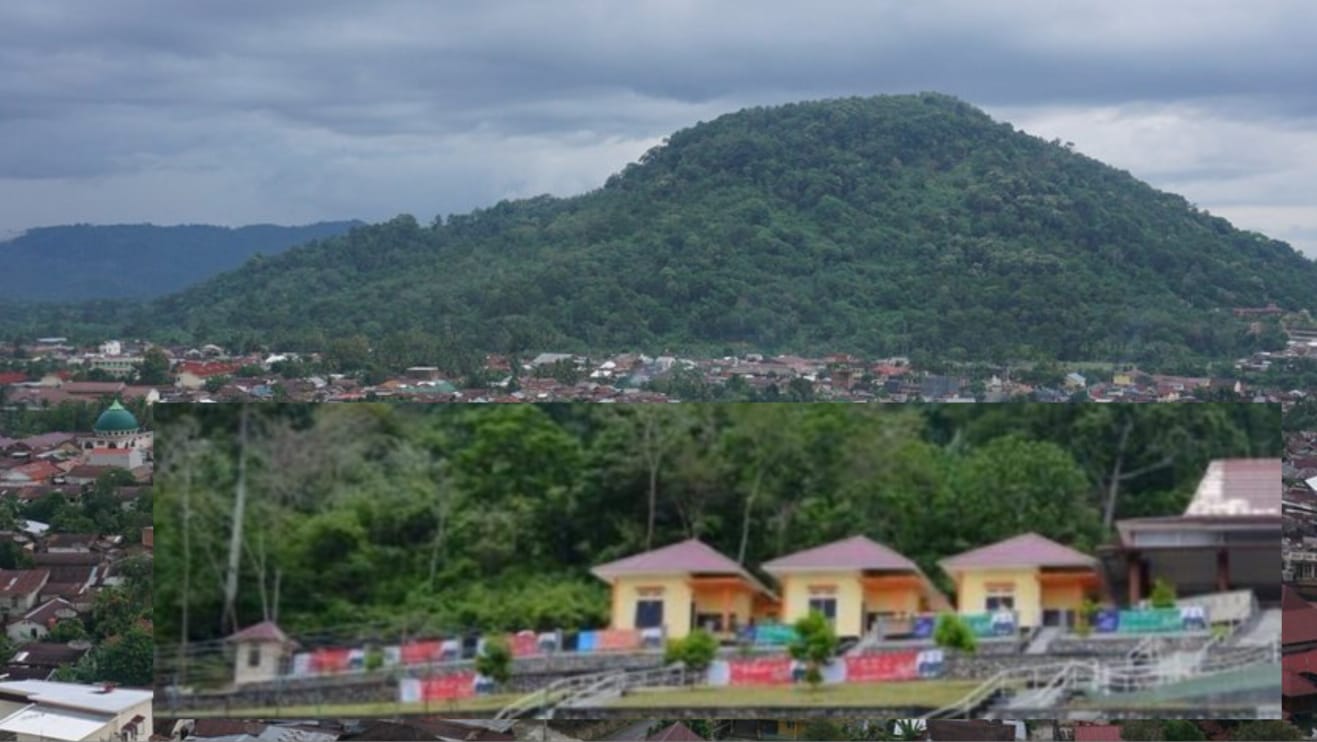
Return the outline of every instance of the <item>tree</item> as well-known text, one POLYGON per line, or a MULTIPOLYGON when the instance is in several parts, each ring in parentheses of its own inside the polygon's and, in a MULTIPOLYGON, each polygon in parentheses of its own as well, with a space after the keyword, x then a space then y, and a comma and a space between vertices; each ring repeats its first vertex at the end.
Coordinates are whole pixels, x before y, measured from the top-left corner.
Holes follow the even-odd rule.
POLYGON ((1154 580, 1149 599, 1151 607, 1157 609, 1168 609, 1176 607, 1176 591, 1173 585, 1163 578, 1158 578, 1154 580))
POLYGON ((658 482, 660 469, 667 455, 678 441, 679 432, 674 424, 674 415, 666 408, 640 404, 633 411, 633 423, 637 447, 646 468, 648 488, 648 510, 645 541, 645 549, 652 549, 658 502, 658 482))
POLYGON ((1120 739, 1141 742, 1161 742, 1166 740, 1165 721, 1157 719, 1140 719, 1120 722, 1120 739))
POLYGON ((699 672, 707 669, 717 655, 718 643, 717 639, 705 630, 696 628, 686 637, 669 641, 665 654, 665 663, 682 662, 688 670, 699 672))
POLYGON ((49 632, 47 640, 51 642, 65 643, 88 638, 88 633, 80 620, 76 619, 61 619, 49 632))
POLYGON ((1306 738, 1305 733, 1293 724, 1282 720, 1257 720, 1242 722, 1231 731, 1229 739, 1234 740, 1260 741, 1265 740, 1301 740, 1306 738))
POLYGON ((139 625, 135 625, 122 634, 109 638, 93 649, 79 664, 76 671, 81 682, 87 683, 110 682, 130 686, 149 687, 154 679, 154 641, 151 634, 139 625))
POLYGON ((171 368, 170 360, 161 348, 152 346, 145 351, 142 363, 138 364, 136 382, 143 385, 154 386, 160 386, 169 384, 171 380, 170 372, 171 368))
POLYGON ((506 641, 498 637, 492 637, 485 640, 483 651, 476 657, 475 668, 478 673, 493 680, 497 684, 501 685, 510 680, 512 656, 511 651, 506 641))
POLYGON ((934 640, 937 646, 949 649, 954 649, 970 653, 976 652, 977 646, 977 640, 973 632, 963 618, 956 614, 947 613, 940 616, 934 630, 934 640))
POLYGON ((1199 726, 1191 720, 1181 719, 1173 719, 1165 721, 1164 738, 1168 742, 1195 742, 1207 740, 1207 736, 1199 726))
POLYGON ((812 611, 807 615, 798 620, 794 625, 796 636, 788 647, 792 659, 806 663, 805 680, 816 690, 822 682, 822 667, 832 659, 838 646, 838 639, 831 623, 820 612, 812 611))

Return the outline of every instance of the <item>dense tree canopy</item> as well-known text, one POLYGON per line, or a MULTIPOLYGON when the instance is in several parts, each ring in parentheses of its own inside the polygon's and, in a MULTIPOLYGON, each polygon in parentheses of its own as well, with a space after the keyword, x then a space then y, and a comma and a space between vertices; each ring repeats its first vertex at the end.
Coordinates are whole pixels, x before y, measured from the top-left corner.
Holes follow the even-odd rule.
POLYGON ((839 405, 491 406, 419 406, 357 405, 248 405, 249 438, 239 457, 237 407, 163 407, 155 498, 157 625, 165 643, 179 640, 186 590, 191 640, 223 636, 223 573, 242 458, 246 496, 236 623, 243 626, 269 616, 303 637, 343 631, 445 631, 597 626, 608 618, 607 591, 587 570, 595 564, 695 535, 754 570, 766 559, 862 532, 908 555, 938 580, 937 560, 1029 529, 1087 550, 1111 537, 1102 517, 1109 501, 1116 517, 1181 512, 1210 458, 1226 456, 1279 456, 1281 444, 1276 406, 1211 404, 1164 406, 973 405, 914 408, 839 405), (1110 487, 1118 458, 1120 472, 1141 472, 1110 487), (654 440, 665 440, 655 465, 654 440))

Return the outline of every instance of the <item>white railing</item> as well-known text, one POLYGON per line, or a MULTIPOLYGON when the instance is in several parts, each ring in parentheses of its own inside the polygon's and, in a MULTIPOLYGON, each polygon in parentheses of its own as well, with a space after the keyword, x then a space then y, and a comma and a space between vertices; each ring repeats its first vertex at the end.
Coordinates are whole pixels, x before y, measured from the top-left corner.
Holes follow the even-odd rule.
POLYGON ((1197 677, 1238 670, 1262 664, 1280 662, 1281 646, 1279 642, 1261 646, 1226 647, 1228 635, 1215 637, 1198 649, 1163 657, 1160 643, 1143 640, 1122 664, 1104 664, 1093 661, 1041 665, 1005 670, 989 678, 958 701, 927 714, 923 718, 948 718, 967 717, 999 692, 1011 693, 1022 686, 1025 690, 1012 698, 1005 706, 1010 709, 1043 710, 1064 701, 1070 693, 1078 691, 1097 692, 1106 695, 1144 690, 1197 677), (1229 649, 1226 655, 1214 656, 1213 649, 1229 649), (1148 660, 1136 662, 1134 658, 1140 654, 1148 660))
POLYGON ((969 715, 999 691, 1007 691, 1021 685, 1028 687, 1037 687, 1045 684, 1065 673, 1072 671, 1073 666, 1091 666, 1089 662, 1070 661, 1059 663, 1050 663, 1004 670, 992 676, 956 702, 930 712, 921 718, 955 718, 969 715))
POLYGON ((588 687, 607 677, 620 674, 620 670, 607 672, 573 676, 555 681, 540 689, 518 698, 495 714, 494 719, 514 719, 529 711, 550 706, 584 687, 588 687))
POLYGON ((688 674, 682 662, 662 668, 634 671, 615 671, 576 676, 556 681, 541 689, 521 697, 499 711, 494 718, 502 720, 518 718, 528 713, 539 710, 538 718, 551 719, 556 709, 587 705, 599 698, 619 696, 634 688, 685 685, 688 674))

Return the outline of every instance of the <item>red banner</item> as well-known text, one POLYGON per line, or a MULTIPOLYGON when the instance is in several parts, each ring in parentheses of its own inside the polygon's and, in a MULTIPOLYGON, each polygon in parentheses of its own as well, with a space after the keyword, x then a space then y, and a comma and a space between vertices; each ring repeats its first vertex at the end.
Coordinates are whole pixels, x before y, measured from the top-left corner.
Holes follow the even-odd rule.
POLYGON ((475 674, 470 672, 446 675, 422 680, 422 700, 429 701, 438 701, 468 698, 475 695, 475 674))
POLYGON ((792 683, 791 670, 791 662, 790 658, 780 658, 745 660, 732 660, 728 661, 730 673, 730 685, 786 685, 792 683))
POLYGON ((310 669, 312 673, 333 673, 347 671, 349 664, 350 649, 336 649, 319 649, 314 651, 311 656, 310 669))
POLYGON ((442 643, 439 639, 431 641, 419 641, 403 644, 400 651, 402 665, 418 665, 440 660, 442 643))
POLYGON ((537 636, 534 632, 526 631, 507 636, 508 645, 514 657, 524 657, 538 654, 538 645, 537 636))
POLYGON ((918 679, 918 651, 903 651, 905 652, 885 653, 856 656, 849 656, 845 658, 847 682, 869 682, 918 679))
POLYGON ((641 644, 640 632, 635 630, 613 629, 597 631, 595 651, 609 651, 630 650, 639 648, 641 644))

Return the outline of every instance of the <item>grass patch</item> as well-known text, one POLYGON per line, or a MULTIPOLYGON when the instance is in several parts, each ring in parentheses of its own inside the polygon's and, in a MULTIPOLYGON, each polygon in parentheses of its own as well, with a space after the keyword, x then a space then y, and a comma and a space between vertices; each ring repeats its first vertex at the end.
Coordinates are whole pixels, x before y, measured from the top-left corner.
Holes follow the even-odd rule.
POLYGON ((815 691, 805 686, 761 687, 708 687, 661 689, 638 689, 607 704, 608 708, 735 707, 848 706, 882 708, 939 707, 958 701, 979 685, 982 681, 907 681, 883 683, 861 683, 824 686, 815 691))
POLYGON ((334 704, 268 707, 257 707, 195 711, 167 712, 169 716, 192 718, 248 718, 257 719, 278 718, 337 717, 376 717, 415 714, 462 712, 495 712, 522 696, 516 694, 481 696, 449 702, 437 701, 405 704, 394 702, 359 704, 334 704))

